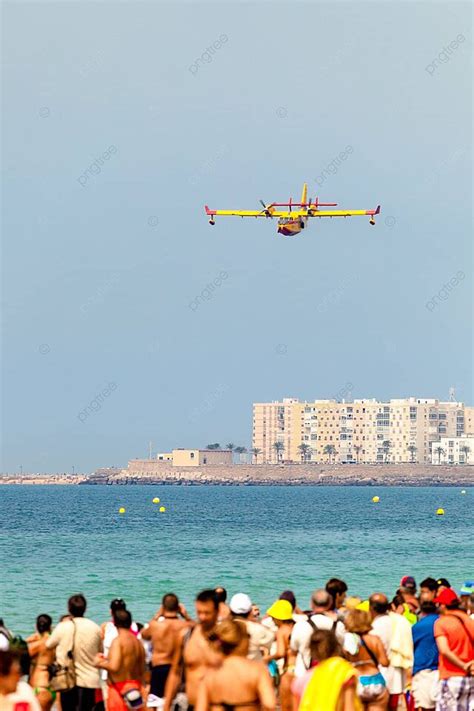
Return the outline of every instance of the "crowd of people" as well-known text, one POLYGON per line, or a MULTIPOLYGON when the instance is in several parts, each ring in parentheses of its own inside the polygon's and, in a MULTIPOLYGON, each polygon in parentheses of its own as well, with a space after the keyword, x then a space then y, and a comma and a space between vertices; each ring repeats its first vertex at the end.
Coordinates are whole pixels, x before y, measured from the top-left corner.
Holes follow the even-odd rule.
POLYGON ((24 642, 0 622, 0 711, 143 711, 147 708, 159 711, 346 711, 416 711, 474 711, 474 581, 467 581, 457 593, 445 578, 425 578, 418 587, 412 576, 404 576, 392 600, 378 591, 365 600, 349 595, 346 582, 332 577, 323 588, 313 591, 307 611, 299 606, 293 592, 286 589, 264 614, 246 593, 238 592, 229 599, 225 588, 205 589, 195 597, 195 612, 191 616, 173 592, 164 595, 160 608, 147 624, 136 623, 122 598, 112 600, 109 619, 100 626, 86 616, 87 601, 80 593, 69 598, 68 610, 55 627, 49 614, 38 615, 35 632, 24 642))

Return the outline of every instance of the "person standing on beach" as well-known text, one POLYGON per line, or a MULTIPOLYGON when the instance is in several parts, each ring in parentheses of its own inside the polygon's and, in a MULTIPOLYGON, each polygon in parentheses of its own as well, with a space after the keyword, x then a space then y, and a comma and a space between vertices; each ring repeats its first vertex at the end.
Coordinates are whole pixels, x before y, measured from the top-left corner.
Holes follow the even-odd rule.
POLYGON ((45 643, 47 649, 57 649, 56 655, 59 663, 63 663, 69 658, 69 651, 72 655, 76 680, 76 685, 72 688, 61 692, 61 705, 62 711, 91 711, 95 705, 99 696, 100 682, 99 672, 95 665, 95 658, 102 648, 100 629, 96 623, 84 617, 87 605, 87 601, 83 595, 79 594, 71 597, 68 602, 68 608, 71 618, 60 622, 45 643))
MULTIPOLYGON (((116 598, 110 602, 110 619, 102 624, 100 628, 101 632, 102 643, 104 656, 108 657, 109 652, 112 642, 119 634, 114 622, 114 614, 120 610, 126 610, 126 604, 124 600, 120 598, 116 598)), ((107 698, 108 688, 107 683, 107 671, 103 668, 100 673, 102 684, 102 689, 105 699, 107 698)), ((135 622, 132 623, 131 631, 136 635, 138 635, 138 628, 135 622)))
POLYGON ((9 650, 0 650, 0 711, 41 711, 40 705, 29 684, 21 680, 22 672, 19 653, 9 650))
POLYGON ((362 610, 355 609, 348 612, 345 618, 345 625, 348 633, 344 643, 344 654, 351 662, 358 672, 358 678, 357 693, 366 711, 386 711, 389 697, 385 680, 380 671, 380 667, 386 667, 390 664, 383 645, 379 637, 371 633, 371 622, 369 614, 362 610))
POLYGON ((256 660, 260 660, 263 658, 262 649, 269 653, 270 648, 275 639, 275 635, 273 631, 264 625, 250 619, 252 611, 252 602, 249 596, 244 593, 237 593, 231 598, 230 605, 231 618, 240 620, 245 624, 249 639, 248 651, 247 655, 249 659, 256 660))
MULTIPOLYGON (((392 635, 392 621, 389 615, 390 604, 386 595, 382 593, 373 593, 369 599, 369 612, 372 622, 372 630, 373 634, 379 637, 382 642, 388 659, 390 660, 392 635)), ((389 702, 389 709, 397 709, 399 696, 403 688, 396 692, 395 690, 402 686, 402 683, 392 666, 389 666, 381 670, 386 682, 388 691, 390 695, 389 702), (397 676, 396 681, 393 676, 397 676)))
POLYGON ((292 692, 294 699, 294 707, 302 711, 359 711, 360 705, 356 697, 357 679, 357 672, 350 662, 342 658, 340 646, 334 633, 330 630, 315 629, 310 638, 310 667, 300 676, 294 678, 292 685, 292 692))
POLYGON ((278 599, 266 612, 272 619, 277 628, 276 643, 276 649, 274 653, 265 656, 264 660, 267 664, 273 660, 280 663, 279 670, 279 694, 281 711, 291 711, 292 705, 291 684, 293 679, 294 665, 294 653, 290 647, 290 641, 291 635, 295 622, 293 619, 293 608, 290 602, 287 600, 278 599))
POLYGON ((42 711, 50 711, 53 704, 56 699, 56 692, 51 688, 49 671, 48 667, 54 662, 55 658, 54 650, 47 650, 45 644, 51 633, 52 618, 48 615, 44 614, 37 617, 36 624, 36 633, 27 638, 28 650, 31 660, 29 682, 32 687, 41 707, 42 711))
POLYGON ((406 689, 407 675, 413 664, 413 643, 410 623, 404 615, 404 603, 402 597, 396 598, 397 612, 391 610, 386 596, 381 593, 376 593, 369 598, 369 608, 372 618, 372 630, 381 639, 390 663, 388 667, 382 670, 389 693, 389 709, 395 711, 398 707, 400 697, 406 689))
POLYGON ((472 711, 474 698, 474 621, 465 612, 460 609, 460 602, 455 592, 449 588, 445 588, 435 599, 435 603, 439 605, 440 618, 434 623, 434 634, 439 652, 439 675, 437 705, 438 711, 472 711))
POLYGON ((136 709, 143 708, 143 686, 145 670, 145 652, 142 644, 131 630, 132 616, 128 610, 120 609, 114 613, 114 623, 117 630, 117 635, 113 640, 110 647, 108 658, 99 653, 95 659, 95 663, 98 668, 106 670, 108 674, 107 681, 108 686, 107 711, 127 711, 131 706, 136 709))
POLYGON ((258 711, 262 709, 266 711, 274 711, 276 707, 276 701, 272 683, 267 667, 261 662, 248 659, 248 635, 244 621, 227 619, 218 624, 214 632, 210 634, 211 641, 215 641, 223 657, 222 664, 216 669, 211 669, 207 671, 202 682, 199 687, 196 706, 196 711, 209 711, 213 709, 221 711, 229 711, 237 708, 241 711, 258 711))
POLYGON ((348 587, 346 583, 342 580, 335 578, 331 578, 326 584, 325 589, 331 596, 333 600, 332 609, 337 612, 343 607, 347 595, 348 587))
POLYGON ((417 589, 415 578, 411 576, 403 576, 400 582, 400 586, 398 592, 402 597, 404 602, 408 607, 410 612, 416 615, 419 610, 419 601, 416 595, 417 589))
MULTIPOLYGON (((120 598, 116 598, 110 602, 110 619, 101 625, 101 637, 103 641, 103 651, 105 656, 107 656, 111 645, 114 638, 117 636, 118 632, 114 622, 114 614, 118 611, 127 609, 125 601, 120 598)), ((136 635, 138 635, 138 629, 137 624, 133 622, 130 630, 136 635)))
POLYGON ((420 590, 419 595, 420 605, 425 602, 433 602, 436 596, 438 588, 438 582, 433 578, 429 577, 420 582, 420 590))
POLYGON ((390 694, 389 709, 398 709, 400 697, 406 691, 414 661, 414 650, 412 634, 412 624, 417 622, 416 616, 408 612, 410 619, 407 618, 406 604, 401 596, 396 595, 392 602, 392 610, 388 613, 392 623, 392 632, 390 644, 390 653, 389 657, 390 663, 389 671, 390 675, 389 688, 390 694))
POLYGON ((307 613, 306 619, 296 622, 291 635, 290 647, 296 655, 294 676, 302 676, 309 667, 310 669, 311 659, 310 643, 312 634, 315 630, 332 630, 335 634, 338 642, 342 645, 344 638, 345 631, 344 624, 337 619, 337 614, 332 611, 333 605, 333 597, 324 589, 318 589, 313 592, 311 599, 311 604, 312 610, 307 613))
POLYGON ((413 675, 411 685, 411 689, 415 704, 415 708, 421 711, 430 711, 436 707, 436 691, 438 680, 438 667, 439 659, 438 650, 434 634, 434 626, 438 617, 436 605, 432 602, 421 602, 420 619, 412 628, 412 634, 414 645, 414 656, 413 675))
POLYGON ((222 656, 212 644, 209 638, 216 626, 218 617, 219 603, 215 590, 207 589, 198 594, 195 604, 198 623, 193 627, 182 631, 177 635, 171 668, 166 682, 164 711, 170 711, 173 700, 177 697, 177 702, 185 695, 189 711, 193 711, 197 700, 198 688, 207 670, 219 666, 222 661, 222 656))
POLYGON ((152 646, 152 661, 150 690, 147 700, 147 706, 161 709, 164 704, 166 682, 170 671, 174 652, 179 635, 185 628, 189 628, 191 621, 184 607, 180 605, 178 597, 173 593, 169 593, 163 596, 161 607, 148 626, 142 630, 141 635, 144 640, 151 640, 152 646))

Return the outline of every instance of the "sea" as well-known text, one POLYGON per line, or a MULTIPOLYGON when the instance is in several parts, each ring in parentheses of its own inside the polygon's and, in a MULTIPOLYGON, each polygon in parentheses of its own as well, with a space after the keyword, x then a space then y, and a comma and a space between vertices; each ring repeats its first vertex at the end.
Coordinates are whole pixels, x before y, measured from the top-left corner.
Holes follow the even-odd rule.
POLYGON ((0 486, 0 616, 11 630, 23 636, 33 631, 37 614, 49 613, 55 622, 66 612, 68 596, 80 591, 87 596, 88 616, 100 623, 108 618, 110 601, 116 597, 124 598, 136 621, 146 622, 155 614, 163 594, 174 591, 191 611, 196 593, 206 587, 224 586, 230 593, 245 591, 265 611, 284 589, 293 589, 302 608, 308 608, 311 592, 332 577, 342 578, 349 585, 349 594, 364 598, 377 589, 393 596, 403 575, 412 575, 419 581, 427 576, 446 577, 456 589, 467 579, 474 579, 473 508, 474 488, 440 487, 280 486, 14 486, 0 486), (442 516, 435 514, 439 507, 445 510, 442 516), (371 502, 374 496, 381 497, 378 503, 371 502))

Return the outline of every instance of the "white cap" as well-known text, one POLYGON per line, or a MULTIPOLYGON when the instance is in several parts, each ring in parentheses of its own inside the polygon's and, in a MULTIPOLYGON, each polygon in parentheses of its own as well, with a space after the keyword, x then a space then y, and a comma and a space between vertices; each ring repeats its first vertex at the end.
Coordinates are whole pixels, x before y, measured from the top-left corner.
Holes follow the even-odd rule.
POLYGON ((232 613, 237 614, 246 614, 250 612, 252 607, 252 602, 250 598, 247 594, 243 593, 237 593, 231 598, 230 603, 230 609, 232 613))

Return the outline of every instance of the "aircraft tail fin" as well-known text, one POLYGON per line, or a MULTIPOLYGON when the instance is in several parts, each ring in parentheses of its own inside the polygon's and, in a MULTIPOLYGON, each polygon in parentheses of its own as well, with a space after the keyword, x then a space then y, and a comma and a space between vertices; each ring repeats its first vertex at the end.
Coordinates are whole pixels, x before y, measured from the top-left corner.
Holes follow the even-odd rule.
POLYGON ((306 204, 307 202, 307 183, 304 183, 303 186, 301 198, 301 204, 306 204))

